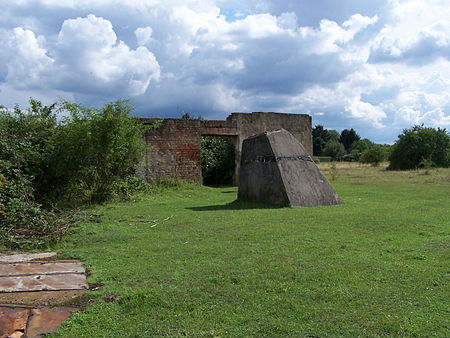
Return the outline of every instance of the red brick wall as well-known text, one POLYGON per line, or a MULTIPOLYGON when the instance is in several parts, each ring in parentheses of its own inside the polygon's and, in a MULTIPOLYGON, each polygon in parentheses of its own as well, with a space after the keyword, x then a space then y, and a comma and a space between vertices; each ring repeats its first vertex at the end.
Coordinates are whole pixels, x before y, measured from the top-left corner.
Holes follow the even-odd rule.
POLYGON ((145 136, 146 142, 151 148, 146 153, 145 174, 146 180, 151 181, 166 178, 181 178, 194 181, 201 182, 200 135, 201 137, 202 124, 200 120, 177 119, 164 119, 161 126, 155 130, 147 132, 145 136))

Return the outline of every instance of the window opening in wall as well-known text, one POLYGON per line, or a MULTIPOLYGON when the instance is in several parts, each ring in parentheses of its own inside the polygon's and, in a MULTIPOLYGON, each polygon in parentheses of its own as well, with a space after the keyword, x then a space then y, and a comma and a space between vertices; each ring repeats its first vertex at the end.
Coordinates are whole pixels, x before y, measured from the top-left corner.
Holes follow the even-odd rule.
POLYGON ((204 185, 217 187, 224 186, 231 186, 233 183, 233 177, 235 170, 235 141, 233 137, 221 136, 212 136, 209 135, 201 137, 201 157, 202 177, 204 185))

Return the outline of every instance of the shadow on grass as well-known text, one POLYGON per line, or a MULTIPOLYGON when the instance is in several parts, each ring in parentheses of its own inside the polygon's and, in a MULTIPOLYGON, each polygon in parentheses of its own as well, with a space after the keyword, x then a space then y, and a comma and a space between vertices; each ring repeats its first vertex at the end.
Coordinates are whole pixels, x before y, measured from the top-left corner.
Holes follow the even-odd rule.
POLYGON ((222 205, 214 205, 195 207, 187 207, 186 209, 197 211, 209 211, 230 210, 234 210, 257 209, 278 209, 283 207, 275 206, 258 202, 251 201, 247 200, 236 200, 230 203, 222 205))

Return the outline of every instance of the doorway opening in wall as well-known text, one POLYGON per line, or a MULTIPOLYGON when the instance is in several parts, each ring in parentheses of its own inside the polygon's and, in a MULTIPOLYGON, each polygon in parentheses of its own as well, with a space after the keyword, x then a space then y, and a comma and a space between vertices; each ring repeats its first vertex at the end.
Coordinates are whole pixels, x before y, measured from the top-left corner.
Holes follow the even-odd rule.
POLYGON ((233 186, 233 178, 235 170, 235 137, 231 136, 214 136, 206 135, 201 137, 201 161, 203 185, 216 187, 233 186))

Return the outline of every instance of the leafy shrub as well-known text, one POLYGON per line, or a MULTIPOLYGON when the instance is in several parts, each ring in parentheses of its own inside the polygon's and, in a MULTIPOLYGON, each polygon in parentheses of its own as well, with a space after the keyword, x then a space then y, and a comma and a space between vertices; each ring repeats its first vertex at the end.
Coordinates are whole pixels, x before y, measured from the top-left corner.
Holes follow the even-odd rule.
POLYGON ((341 158, 341 157, 345 155, 345 149, 343 145, 339 141, 332 139, 328 141, 324 148, 323 153, 324 155, 332 157, 333 160, 337 160, 341 158))
POLYGON ((105 201, 113 195, 115 185, 120 181, 134 174, 144 150, 143 136, 143 127, 138 121, 129 116, 132 109, 124 100, 108 104, 100 110, 87 108, 68 102, 64 102, 61 108, 69 112, 71 116, 62 121, 51 140, 52 148, 46 159, 45 170, 39 182, 38 190, 41 196, 48 198, 45 202, 86 203, 96 203, 105 201))
POLYGON ((75 219, 69 212, 56 212, 54 206, 69 205, 77 205, 82 203, 103 202, 115 194, 123 196, 130 195, 133 189, 141 189, 144 183, 131 179, 141 158, 144 147, 142 125, 128 115, 132 109, 125 101, 118 101, 107 105, 101 109, 89 109, 69 102, 44 106, 38 101, 31 99, 29 110, 21 110, 17 107, 12 111, 0 108, 0 240, 11 246, 35 246, 48 244, 62 236, 75 219), (56 109, 69 113, 69 116, 58 123, 54 113, 56 109))
POLYGON ((363 151, 360 157, 359 161, 362 163, 369 163, 373 165, 377 165, 381 162, 385 160, 385 152, 382 146, 378 145, 371 145, 373 146, 363 151))
POLYGON ((423 126, 415 126, 409 129, 405 129, 393 147, 392 152, 389 157, 390 163, 389 169, 398 170, 414 169, 419 167, 420 163, 424 161, 431 161, 435 166, 442 167, 446 167, 450 166, 450 137, 445 129, 436 128, 427 128, 423 126))
POLYGON ((338 170, 335 162, 333 162, 332 164, 331 162, 330 171, 330 177, 332 181, 336 181, 338 176, 338 170))
POLYGON ((203 183, 206 185, 227 185, 232 184, 232 180, 235 166, 235 151, 234 146, 230 139, 224 137, 210 136, 203 136, 201 142, 201 149, 202 167, 203 183))
POLYGON ((43 160, 49 146, 49 140, 52 136, 56 127, 56 117, 51 113, 56 105, 44 106, 38 101, 30 100, 31 108, 26 111, 21 111, 17 106, 12 112, 5 109, 0 110, 0 240, 11 247, 18 247, 23 245, 34 246, 47 244, 60 237, 67 228, 66 218, 51 211, 42 209, 41 205, 35 202, 35 190, 36 178, 42 174, 43 160))
POLYGON ((21 171, 23 175, 27 176, 32 179, 40 175, 42 170, 44 154, 48 149, 49 141, 56 129, 56 117, 52 112, 56 105, 44 106, 38 101, 31 99, 30 102, 31 108, 24 112, 17 107, 12 111, 5 109, 0 109, 0 160, 9 163, 10 167, 21 171))

